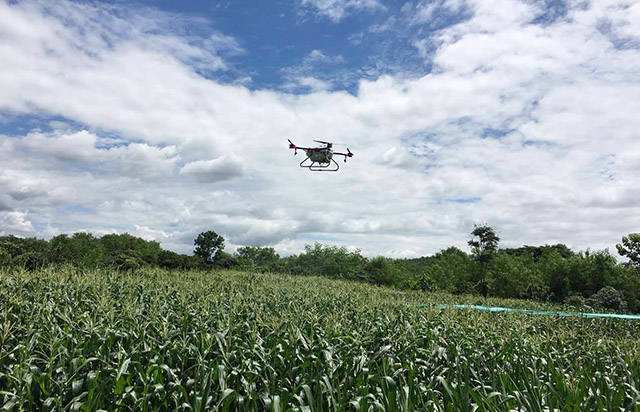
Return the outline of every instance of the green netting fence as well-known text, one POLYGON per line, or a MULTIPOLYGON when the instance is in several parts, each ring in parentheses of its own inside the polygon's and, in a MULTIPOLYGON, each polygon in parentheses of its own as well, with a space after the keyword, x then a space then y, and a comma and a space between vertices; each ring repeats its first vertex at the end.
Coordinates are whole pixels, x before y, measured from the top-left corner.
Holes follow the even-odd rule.
POLYGON ((572 317, 595 318, 608 318, 632 320, 640 320, 640 315, 636 314, 599 313, 583 312, 550 311, 531 309, 514 308, 464 304, 439 304, 434 306, 439 309, 450 309, 473 310, 495 313, 516 313, 530 315, 561 317, 572 317))

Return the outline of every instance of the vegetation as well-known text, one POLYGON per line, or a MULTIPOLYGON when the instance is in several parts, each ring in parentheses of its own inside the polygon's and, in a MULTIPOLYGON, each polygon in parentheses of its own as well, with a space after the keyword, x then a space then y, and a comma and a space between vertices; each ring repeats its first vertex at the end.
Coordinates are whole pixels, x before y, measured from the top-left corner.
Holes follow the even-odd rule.
POLYGON ((205 265, 212 265, 221 260, 221 256, 224 250, 224 238, 213 231, 206 231, 198 235, 194 242, 195 247, 194 250, 194 256, 198 257, 205 265))
POLYGON ((629 258, 629 264, 640 268, 640 233, 633 233, 622 238, 622 243, 616 245, 618 251, 620 255, 629 258))
POLYGON ((304 251, 297 255, 280 257, 273 248, 253 246, 240 247, 233 255, 224 251, 224 238, 213 231, 202 232, 194 241, 194 254, 189 256, 163 250, 157 242, 144 240, 127 234, 114 234, 98 237, 85 233, 57 236, 48 241, 33 238, 23 239, 11 236, 0 237, 0 266, 17 267, 34 270, 52 265, 69 264, 82 269, 112 268, 124 271, 148 267, 158 267, 172 270, 193 269, 197 268, 211 270, 223 268, 262 272, 273 272, 364 281, 369 283, 423 291, 445 291, 450 293, 528 299, 546 302, 569 303, 583 310, 598 309, 640 312, 640 266, 637 261, 640 245, 638 234, 626 235, 617 247, 620 254, 630 260, 622 265, 607 250, 575 252, 564 245, 526 246, 515 248, 499 248, 500 238, 491 226, 474 226, 469 243, 471 250, 470 254, 452 246, 431 256, 414 259, 367 258, 358 251, 335 246, 315 244, 306 246, 304 251))
MULTIPOLYGON (((0 408, 7 410, 306 410, 310 411, 329 410, 484 410, 637 410, 640 406, 640 323, 620 320, 555 318, 436 309, 432 303, 455 302, 536 306, 531 302, 507 301, 394 289, 335 279, 213 270, 171 272, 157 268, 123 272, 112 269, 79 270, 69 266, 30 271, 0 268, 0 408)), ((376 259, 373 267, 390 263, 376 259)))

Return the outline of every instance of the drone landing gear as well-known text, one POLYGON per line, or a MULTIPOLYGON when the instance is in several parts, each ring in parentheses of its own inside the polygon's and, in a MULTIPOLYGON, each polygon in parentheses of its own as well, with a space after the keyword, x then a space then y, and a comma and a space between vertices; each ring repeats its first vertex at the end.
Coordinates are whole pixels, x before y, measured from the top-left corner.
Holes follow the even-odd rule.
POLYGON ((300 163, 300 167, 307 168, 311 171, 332 172, 336 172, 339 168, 339 164, 332 159, 331 158, 330 162, 324 163, 312 162, 309 164, 305 164, 306 161, 310 159, 307 157, 300 163), (335 167, 331 167, 332 162, 335 167))

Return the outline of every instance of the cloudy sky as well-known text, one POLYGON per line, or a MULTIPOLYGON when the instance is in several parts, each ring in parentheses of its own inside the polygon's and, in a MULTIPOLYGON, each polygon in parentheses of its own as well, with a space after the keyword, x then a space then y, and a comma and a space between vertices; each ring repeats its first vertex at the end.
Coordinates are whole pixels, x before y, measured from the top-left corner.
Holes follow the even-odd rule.
POLYGON ((314 241, 360 248, 366 255, 415 256, 433 253, 448 244, 464 247, 474 223, 486 222, 496 227, 506 245, 565 243, 576 248, 612 248, 623 234, 640 230, 640 2, 636 0, 443 0, 421 1, 345 0, 212 1, 69 2, 0 1, 0 234, 47 237, 75 231, 126 232, 161 242, 167 248, 188 252, 197 233, 212 228, 226 237, 229 250, 241 244, 271 245, 284 254, 295 253, 314 241), (336 173, 312 173, 297 166, 302 159, 287 149, 287 137, 304 146, 316 137, 346 144, 356 155, 336 173))

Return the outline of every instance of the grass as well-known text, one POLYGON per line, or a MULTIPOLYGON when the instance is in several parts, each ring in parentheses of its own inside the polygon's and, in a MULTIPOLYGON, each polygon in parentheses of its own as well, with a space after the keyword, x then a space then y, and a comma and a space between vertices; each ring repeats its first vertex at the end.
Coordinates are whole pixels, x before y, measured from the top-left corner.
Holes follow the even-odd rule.
POLYGON ((525 307, 527 302, 398 291, 364 284, 318 278, 232 272, 168 272, 151 269, 129 274, 98 270, 85 273, 71 269, 50 269, 32 273, 0 270, 0 407, 9 410, 117 410, 360 410, 551 410, 640 410, 640 322, 605 319, 556 318, 435 309, 435 303, 475 303, 525 307))

